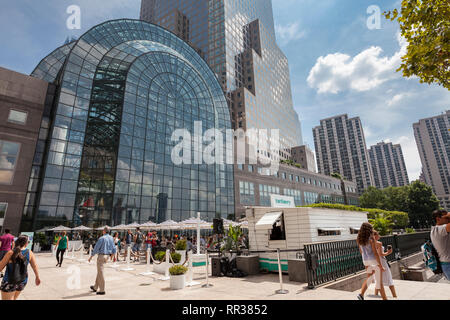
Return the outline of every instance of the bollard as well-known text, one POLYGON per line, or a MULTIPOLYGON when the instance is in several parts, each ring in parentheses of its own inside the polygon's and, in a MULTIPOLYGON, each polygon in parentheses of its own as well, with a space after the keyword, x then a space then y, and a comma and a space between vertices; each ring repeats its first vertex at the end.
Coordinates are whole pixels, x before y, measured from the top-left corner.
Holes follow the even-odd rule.
POLYGON ((150 260, 151 250, 149 247, 147 250, 146 272, 140 273, 140 275, 154 275, 155 273, 151 271, 150 270, 150 260))
POLYGON ((120 269, 123 271, 130 271, 135 269, 130 266, 130 260, 131 250, 130 246, 128 246, 127 251, 126 264, 126 268, 120 269))
POLYGON ((166 261, 164 262, 165 264, 165 274, 164 276, 159 278, 159 280, 161 280, 165 281, 170 279, 169 273, 170 261, 170 251, 168 248, 166 251, 166 261))
MULTIPOLYGON (((88 253, 89 257, 91 257, 92 251, 93 249, 91 244, 89 247, 89 255, 88 253)), ((86 262, 90 264, 89 260, 88 262, 87 260, 86 262)))
POLYGON ((201 283, 199 282, 193 281, 193 255, 192 251, 190 251, 187 253, 188 265, 188 271, 186 277, 186 286, 190 287, 191 286, 199 285, 201 283))
POLYGON ((276 294, 286 294, 290 292, 288 290, 284 290, 283 287, 282 272, 281 265, 280 254, 280 250, 279 248, 277 249, 278 263, 279 276, 280 282, 280 289, 275 291, 276 294))
POLYGON ((81 262, 84 261, 83 257, 84 245, 82 244, 80 248, 79 255, 79 259, 77 261, 81 262))
POLYGON ((209 258, 208 250, 206 250, 206 284, 202 285, 202 287, 206 288, 214 286, 211 284, 209 284, 209 279, 208 275, 209 271, 208 272, 209 258))

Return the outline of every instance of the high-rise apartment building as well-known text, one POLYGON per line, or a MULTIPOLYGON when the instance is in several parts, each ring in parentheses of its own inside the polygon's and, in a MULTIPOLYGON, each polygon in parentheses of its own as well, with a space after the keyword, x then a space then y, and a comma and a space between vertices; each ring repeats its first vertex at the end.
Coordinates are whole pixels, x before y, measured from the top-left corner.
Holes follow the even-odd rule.
POLYGON ((233 128, 251 129, 280 129, 280 154, 269 156, 273 158, 279 157, 289 160, 291 147, 302 145, 302 138, 299 118, 293 107, 288 62, 284 54, 278 47, 276 41, 271 0, 142 0, 141 19, 160 25, 176 34, 195 48, 208 63, 217 76, 227 97, 233 128))
POLYGON ((422 168, 423 178, 428 185, 432 186, 434 192, 440 201, 440 205, 450 211, 450 110, 440 115, 420 120, 413 124, 414 133, 422 164, 422 168))
POLYGON ((362 125, 359 117, 350 118, 345 114, 320 120, 320 126, 313 128, 315 146, 318 169, 319 173, 330 175, 334 173, 338 173, 342 175, 344 179, 356 182, 358 190, 360 194, 367 188, 374 185, 374 181, 371 169, 362 125))
POLYGON ((401 146, 398 144, 394 145, 390 143, 381 142, 376 145, 370 147, 369 151, 370 162, 374 178, 375 187, 383 189, 390 186, 397 187, 404 186, 409 184, 408 176, 404 159, 401 146))
POLYGON ((317 172, 316 165, 316 163, 314 153, 307 145, 302 145, 304 146, 298 146, 291 149, 291 160, 293 160, 296 164, 300 164, 302 168, 308 171, 313 172, 317 172))

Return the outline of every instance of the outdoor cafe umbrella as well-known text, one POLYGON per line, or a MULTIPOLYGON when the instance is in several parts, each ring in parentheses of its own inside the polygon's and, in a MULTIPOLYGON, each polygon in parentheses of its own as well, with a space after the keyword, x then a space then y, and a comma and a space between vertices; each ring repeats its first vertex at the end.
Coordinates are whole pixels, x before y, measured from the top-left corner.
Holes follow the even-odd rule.
POLYGON ((157 225, 157 224, 151 221, 149 221, 145 223, 140 225, 140 228, 145 229, 154 229, 157 225))
POLYGON ((71 231, 72 229, 61 225, 60 226, 52 228, 52 229, 47 230, 47 231, 60 232, 67 231, 71 231))
POLYGON ((140 224, 136 223, 133 223, 123 226, 127 229, 135 229, 140 227, 140 224))
POLYGON ((157 227, 162 230, 166 230, 179 229, 180 225, 181 224, 177 222, 172 220, 167 220, 161 223, 156 226, 157 227))
POLYGON ((89 231, 93 229, 88 227, 87 227, 80 225, 82 226, 79 226, 75 228, 71 229, 74 231, 89 231))
POLYGON ((125 225, 124 224, 120 224, 120 225, 115 226, 110 229, 114 230, 125 230, 127 229, 125 225))
POLYGON ((106 225, 107 226, 100 227, 95 229, 95 230, 100 231, 101 231, 105 228, 107 227, 107 228, 111 229, 111 227, 110 227, 106 225))

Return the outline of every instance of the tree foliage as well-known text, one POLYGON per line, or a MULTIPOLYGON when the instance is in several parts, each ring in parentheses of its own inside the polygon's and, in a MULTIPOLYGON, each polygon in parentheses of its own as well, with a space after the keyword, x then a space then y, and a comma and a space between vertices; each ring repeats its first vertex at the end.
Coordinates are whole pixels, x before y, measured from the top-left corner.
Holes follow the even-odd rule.
POLYGON ((377 217, 373 219, 369 219, 369 221, 373 226, 374 230, 378 231, 381 237, 382 236, 389 235, 392 231, 394 224, 391 220, 386 217, 382 216, 377 216, 377 217))
POLYGON ((402 0, 400 14, 397 9, 385 13, 385 17, 392 21, 397 20, 400 26, 401 33, 408 43, 406 55, 402 57, 402 63, 400 67, 397 71, 402 71, 405 77, 418 76, 421 83, 437 83, 450 90, 450 0, 402 0))
POLYGON ((408 211, 412 226, 416 227, 422 227, 433 224, 432 223, 431 213, 435 210, 439 209, 439 201, 433 192, 431 187, 420 181, 415 181, 409 186, 408 201, 408 211))

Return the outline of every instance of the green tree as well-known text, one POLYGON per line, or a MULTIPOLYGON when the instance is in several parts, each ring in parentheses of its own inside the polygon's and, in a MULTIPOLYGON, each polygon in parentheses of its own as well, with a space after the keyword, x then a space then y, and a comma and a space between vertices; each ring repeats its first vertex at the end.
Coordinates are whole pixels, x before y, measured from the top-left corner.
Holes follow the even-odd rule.
POLYGON ((385 13, 386 18, 392 21, 397 20, 400 26, 401 33, 408 43, 406 55, 402 57, 402 63, 400 67, 397 71, 402 71, 405 77, 418 76, 421 83, 437 83, 450 90, 450 0, 402 0, 400 14, 397 9, 385 13))
POLYGON ((381 237, 382 236, 389 235, 391 232, 394 225, 394 223, 390 220, 381 215, 380 215, 373 219, 369 219, 369 221, 373 226, 375 230, 377 230, 381 237))
POLYGON ((408 194, 409 186, 404 186, 402 187, 389 187, 382 190, 384 197, 383 210, 396 211, 408 212, 408 194))
POLYGON ((412 226, 416 228, 431 225, 432 221, 431 214, 434 210, 439 209, 439 201, 433 192, 431 187, 422 182, 418 180, 412 183, 409 188, 408 197, 408 212, 410 221, 412 226))
POLYGON ((386 198, 385 195, 382 190, 377 189, 376 187, 371 186, 361 195, 360 200, 360 206, 364 208, 375 208, 384 209, 385 207, 386 198))

